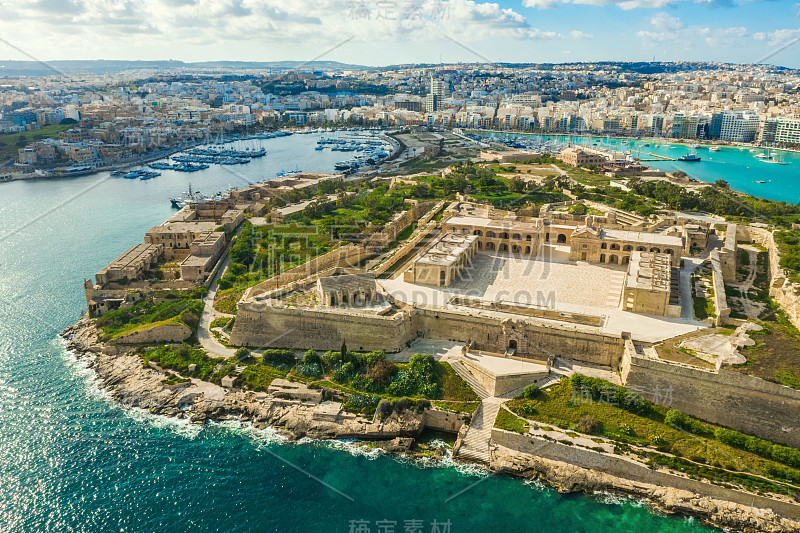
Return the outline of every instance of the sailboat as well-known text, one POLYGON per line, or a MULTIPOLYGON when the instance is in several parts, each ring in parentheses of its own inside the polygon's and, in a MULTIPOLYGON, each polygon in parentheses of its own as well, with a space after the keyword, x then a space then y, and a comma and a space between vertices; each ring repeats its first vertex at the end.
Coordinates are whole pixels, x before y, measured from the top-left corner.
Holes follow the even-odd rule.
POLYGON ((760 159, 761 162, 774 164, 785 165, 788 163, 784 161, 780 158, 780 157, 773 152, 765 158, 760 159))

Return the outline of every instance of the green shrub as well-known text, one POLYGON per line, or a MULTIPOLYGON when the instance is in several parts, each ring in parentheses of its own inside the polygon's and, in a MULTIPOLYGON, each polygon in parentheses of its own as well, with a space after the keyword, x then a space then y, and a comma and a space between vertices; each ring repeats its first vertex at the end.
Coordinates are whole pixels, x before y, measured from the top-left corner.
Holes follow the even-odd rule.
POLYGON ((302 361, 303 364, 316 364, 321 367, 322 363, 322 359, 313 349, 309 349, 303 356, 302 361))
POLYGON ((245 347, 240 347, 235 351, 234 356, 238 361, 242 361, 248 358, 249 358, 251 353, 249 349, 245 347))
POLYGON ((538 385, 534 383, 527 386, 523 389, 522 396, 527 399, 535 399, 542 393, 538 385))
POLYGON ((288 349, 268 349, 263 352, 262 360, 264 364, 277 367, 290 367, 295 365, 296 361, 295 356, 293 351, 288 349))
POLYGON ((624 388, 601 379, 578 374, 574 374, 568 379, 574 394, 581 399, 592 400, 610 404, 635 414, 646 415, 652 413, 652 404, 639 395, 624 388))
POLYGON ((369 352, 365 355, 366 366, 372 367, 385 360, 385 353, 382 351, 373 351, 369 352))
POLYGON ((704 434, 709 433, 707 426, 701 422, 681 412, 670 409, 665 416, 664 422, 668 425, 696 434, 704 434))

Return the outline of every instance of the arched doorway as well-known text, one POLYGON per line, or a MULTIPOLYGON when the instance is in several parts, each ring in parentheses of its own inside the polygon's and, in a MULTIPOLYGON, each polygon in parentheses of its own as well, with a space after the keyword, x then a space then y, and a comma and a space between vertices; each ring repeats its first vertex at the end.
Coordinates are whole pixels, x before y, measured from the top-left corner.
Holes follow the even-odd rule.
POLYGON ((499 247, 499 251, 503 252, 507 252, 508 250, 508 245, 504 243, 501 243, 499 247))
POLYGON ((618 262, 618 256, 614 254, 611 254, 609 258, 609 263, 612 264, 617 264, 618 262))
POLYGON ((606 262, 606 258, 605 254, 601 254, 599 260, 600 263, 604 263, 606 262))
POLYGON ((492 242, 488 242, 486 246, 486 249, 492 251, 496 250, 495 249, 495 244, 492 242))

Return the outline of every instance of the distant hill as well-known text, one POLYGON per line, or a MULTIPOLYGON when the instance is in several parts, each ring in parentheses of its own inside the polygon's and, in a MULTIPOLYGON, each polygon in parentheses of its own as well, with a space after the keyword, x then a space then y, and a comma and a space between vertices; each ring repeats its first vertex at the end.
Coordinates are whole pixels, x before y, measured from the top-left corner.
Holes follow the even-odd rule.
POLYGON ((149 61, 106 60, 57 60, 44 62, 30 61, 0 60, 0 77, 33 76, 49 76, 57 73, 74 74, 109 74, 129 70, 149 69, 156 70, 181 69, 210 69, 231 70, 244 69, 251 70, 274 69, 278 71, 296 69, 303 71, 360 70, 372 68, 367 66, 341 63, 334 61, 270 61, 266 62, 230 61, 187 62, 167 60, 149 61))

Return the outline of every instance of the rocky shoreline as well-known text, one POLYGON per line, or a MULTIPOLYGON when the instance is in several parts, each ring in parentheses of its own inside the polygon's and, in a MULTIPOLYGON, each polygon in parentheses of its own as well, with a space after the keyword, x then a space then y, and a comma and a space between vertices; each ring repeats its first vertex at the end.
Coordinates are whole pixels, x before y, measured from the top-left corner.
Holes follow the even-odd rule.
POLYGON ((644 500, 653 511, 670 515, 691 516, 715 527, 750 532, 787 533, 800 531, 800 521, 781 516, 771 509, 762 509, 713 498, 685 490, 633 481, 598 471, 544 458, 503 447, 498 445, 493 451, 490 468, 493 472, 540 481, 563 494, 582 492, 589 494, 619 494, 638 500, 644 500))
MULTIPOLYGON (((424 414, 411 412, 393 413, 384 420, 370 420, 341 410, 330 402, 314 403, 223 387, 197 379, 175 384, 164 383, 169 374, 155 365, 144 366, 140 357, 128 347, 98 342, 98 330, 90 319, 85 318, 60 333, 67 343, 66 348, 96 373, 101 388, 109 393, 112 399, 126 406, 147 409, 153 414, 187 419, 194 423, 231 419, 250 422, 257 428, 272 427, 292 441, 301 438, 324 439, 353 439, 364 440, 389 452, 413 455, 412 447, 424 428, 424 414)), ((602 472, 548 459, 497 445, 492 452, 489 469, 496 473, 540 481, 562 493, 584 492, 590 494, 613 493, 646 500, 655 511, 677 515, 692 516, 714 526, 744 531, 783 533, 800 531, 800 521, 782 517, 770 509, 761 509, 705 496, 690 491, 636 482, 602 472)))

